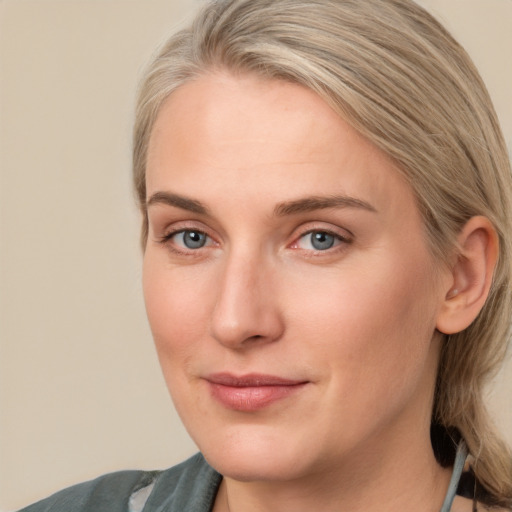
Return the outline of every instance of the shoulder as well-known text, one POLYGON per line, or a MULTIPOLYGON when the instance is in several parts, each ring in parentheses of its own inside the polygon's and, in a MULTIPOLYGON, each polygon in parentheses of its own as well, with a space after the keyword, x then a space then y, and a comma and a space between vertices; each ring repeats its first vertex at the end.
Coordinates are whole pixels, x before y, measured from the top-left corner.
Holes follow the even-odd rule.
POLYGON ((140 471, 121 471, 101 476, 93 480, 69 487, 41 501, 22 509, 20 512, 68 512, 96 510, 100 511, 107 510, 114 512, 125 510, 131 493, 149 484, 155 473, 140 471))
POLYGON ((153 489, 144 508, 144 512, 151 512, 160 507, 167 512, 206 512, 211 510, 222 478, 205 460, 202 454, 198 453, 186 461, 161 473, 157 478, 153 489))
POLYGON ((93 480, 76 485, 63 490, 41 501, 22 509, 18 512, 125 512, 130 509, 131 497, 143 489, 147 489, 151 491, 145 499, 146 503, 145 509, 150 511, 157 506, 167 505, 166 510, 179 510, 182 503, 187 503, 186 507, 180 510, 205 510, 202 508, 191 508, 188 504, 201 503, 213 503, 221 477, 206 462, 200 453, 180 464, 163 471, 121 471, 105 475, 93 480))

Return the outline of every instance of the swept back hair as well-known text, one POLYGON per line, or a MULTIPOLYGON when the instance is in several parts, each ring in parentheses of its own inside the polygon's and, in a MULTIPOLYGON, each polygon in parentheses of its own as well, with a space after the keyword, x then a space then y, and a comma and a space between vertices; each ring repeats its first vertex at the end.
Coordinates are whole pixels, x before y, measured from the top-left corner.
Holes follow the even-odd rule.
POLYGON ((432 253, 443 263, 457 250, 455 239, 471 216, 483 215, 491 221, 499 237, 499 257, 489 297, 483 309, 473 324, 462 332, 445 337, 442 347, 432 417, 434 450, 440 463, 453 463, 453 444, 438 441, 447 433, 456 432, 463 437, 473 458, 473 469, 478 480, 489 493, 483 499, 490 505, 512 506, 512 459, 509 450, 494 430, 485 406, 484 386, 495 373, 506 352, 512 308, 511 295, 512 182, 508 154, 490 98, 474 65, 464 50, 430 14, 410 0, 218 0, 206 4, 190 27, 177 33, 163 46, 146 71, 139 92, 134 130, 133 167, 134 183, 143 217, 142 244, 146 243, 148 228, 146 205, 145 170, 148 145, 153 125, 162 103, 176 88, 206 73, 219 69, 298 83, 316 92, 344 119, 369 140, 393 158, 414 191, 432 253))

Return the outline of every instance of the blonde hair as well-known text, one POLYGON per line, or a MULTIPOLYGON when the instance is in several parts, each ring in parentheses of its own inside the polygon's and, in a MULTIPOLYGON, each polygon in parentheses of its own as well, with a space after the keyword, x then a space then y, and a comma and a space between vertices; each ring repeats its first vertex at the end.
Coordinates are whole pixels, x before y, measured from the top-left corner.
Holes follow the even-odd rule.
MULTIPOLYGON (((140 89, 134 132, 133 169, 135 186, 143 216, 142 245, 147 239, 145 166, 148 143, 154 121, 165 98, 181 85, 215 68, 223 68, 235 73, 254 73, 270 79, 281 79, 301 84, 317 93, 357 130, 393 158, 414 190, 432 251, 442 261, 455 250, 455 240, 462 227, 473 215, 484 215, 492 222, 499 236, 500 254, 489 298, 475 322, 464 331, 445 338, 441 354, 432 420, 446 432, 455 431, 463 437, 473 458, 473 469, 478 480, 488 492, 487 504, 507 506, 512 505, 512 459, 509 450, 495 432, 485 407, 483 390, 504 357, 508 341, 511 312, 511 170, 506 148, 490 98, 478 73, 465 51, 437 21, 423 9, 410 0, 227 0, 208 3, 199 14, 191 27, 176 34, 164 45, 148 69, 140 89)), ((436 453, 440 460, 446 459, 446 454, 436 453)))

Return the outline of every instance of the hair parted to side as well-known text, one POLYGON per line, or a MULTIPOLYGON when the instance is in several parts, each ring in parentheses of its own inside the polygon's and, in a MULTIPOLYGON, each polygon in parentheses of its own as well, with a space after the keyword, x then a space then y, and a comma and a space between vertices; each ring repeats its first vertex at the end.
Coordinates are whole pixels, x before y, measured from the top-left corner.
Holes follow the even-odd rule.
MULTIPOLYGON (((142 241, 144 247, 147 237, 145 170, 148 144, 154 122, 164 100, 179 86, 211 71, 222 69, 235 73, 254 73, 266 78, 292 81, 315 91, 343 118, 362 134, 393 158, 414 190, 433 253, 442 261, 454 251, 457 234, 472 216, 484 215, 492 222, 499 236, 500 254, 489 298, 475 322, 464 331, 446 338, 442 347, 432 423, 444 431, 458 431, 466 441, 473 459, 473 469, 478 480, 489 493, 485 499, 489 505, 512 506, 512 459, 509 450, 494 430, 485 407, 483 392, 485 384, 495 373, 505 354, 512 311, 511 290, 512 182, 509 158, 492 104, 482 80, 465 51, 430 14, 410 0, 219 0, 206 4, 190 28, 180 31, 164 45, 147 70, 140 88, 134 132, 133 164, 134 182, 143 216, 142 241)), ((450 454, 440 453, 434 441, 439 460, 450 459, 450 454)))

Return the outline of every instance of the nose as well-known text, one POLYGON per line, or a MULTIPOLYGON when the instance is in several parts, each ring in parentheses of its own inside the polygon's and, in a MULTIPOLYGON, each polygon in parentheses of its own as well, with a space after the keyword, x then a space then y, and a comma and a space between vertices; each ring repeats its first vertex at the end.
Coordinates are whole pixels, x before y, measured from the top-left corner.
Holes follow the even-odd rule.
POLYGON ((226 262, 221 274, 216 303, 214 307, 211 322, 211 335, 221 344, 232 349, 238 350, 275 341, 281 338, 284 330, 284 322, 276 291, 274 272, 269 262, 265 262, 263 258, 241 254, 232 254, 226 262))

